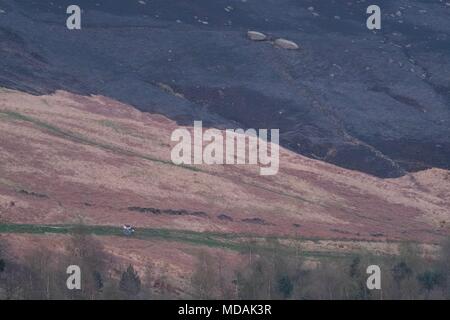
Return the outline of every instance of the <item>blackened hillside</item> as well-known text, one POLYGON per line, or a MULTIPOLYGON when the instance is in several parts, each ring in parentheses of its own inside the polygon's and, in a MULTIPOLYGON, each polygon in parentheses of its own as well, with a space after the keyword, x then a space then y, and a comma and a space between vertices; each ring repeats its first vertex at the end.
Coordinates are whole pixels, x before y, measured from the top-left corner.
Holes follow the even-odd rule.
POLYGON ((184 124, 203 119, 208 125, 265 128, 280 128, 282 145, 303 154, 342 166, 384 177, 392 177, 428 167, 450 168, 450 3, 443 0, 415 1, 411 0, 377 1, 383 12, 382 31, 370 32, 365 26, 367 1, 237 0, 151 0, 137 1, 102 0, 94 1, 0 0, 0 86, 40 94, 61 89, 84 94, 101 94, 132 104, 138 109, 166 115, 184 124), (300 44, 300 50, 282 50, 268 42, 252 42, 245 37, 248 30, 264 31, 272 39, 283 37, 300 44), (83 10, 82 31, 70 31, 65 28, 66 6, 77 3, 83 10))

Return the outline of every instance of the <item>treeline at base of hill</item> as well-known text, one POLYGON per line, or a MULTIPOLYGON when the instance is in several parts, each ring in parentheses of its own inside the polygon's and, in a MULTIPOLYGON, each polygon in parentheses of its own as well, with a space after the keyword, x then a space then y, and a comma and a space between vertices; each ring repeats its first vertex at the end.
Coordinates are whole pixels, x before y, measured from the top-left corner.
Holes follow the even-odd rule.
POLYGON ((205 253, 201 254, 191 281, 195 297, 201 299, 230 299, 253 300, 281 299, 306 300, 391 300, 406 299, 411 300, 450 299, 450 239, 443 242, 441 247, 434 257, 425 257, 419 245, 408 243, 400 245, 398 254, 381 256, 368 253, 354 254, 344 257, 325 257, 315 260, 301 254, 287 255, 274 243, 271 250, 247 253, 247 263, 233 271, 234 277, 232 283, 219 275, 225 267, 220 265, 221 260, 205 253), (368 272, 368 266, 378 265, 380 272, 380 289, 369 290, 367 283, 372 274, 368 272))
POLYGON ((295 254, 291 253, 287 254, 276 241, 271 241, 263 250, 250 245, 248 250, 240 254, 241 262, 232 267, 224 264, 224 258, 205 250, 198 253, 195 267, 185 286, 188 290, 182 291, 170 275, 169 270, 160 264, 150 265, 143 270, 130 265, 118 265, 117 260, 106 252, 98 240, 87 234, 81 227, 66 239, 64 254, 50 252, 47 248, 36 251, 17 262, 11 259, 5 244, 0 244, 0 300, 23 299, 27 300, 56 299, 97 300, 112 299, 219 299, 255 300, 266 299, 285 299, 370 300, 413 299, 450 299, 450 240, 445 241, 437 252, 431 257, 425 257, 419 246, 411 243, 400 245, 398 254, 381 256, 365 253, 342 256, 325 256, 318 258, 312 258, 298 250, 295 254), (79 266, 81 273, 81 290, 69 290, 67 284, 69 276, 66 268, 71 265, 79 266), (371 265, 378 265, 380 272, 381 289, 369 289, 367 285, 368 274, 367 267, 371 265))

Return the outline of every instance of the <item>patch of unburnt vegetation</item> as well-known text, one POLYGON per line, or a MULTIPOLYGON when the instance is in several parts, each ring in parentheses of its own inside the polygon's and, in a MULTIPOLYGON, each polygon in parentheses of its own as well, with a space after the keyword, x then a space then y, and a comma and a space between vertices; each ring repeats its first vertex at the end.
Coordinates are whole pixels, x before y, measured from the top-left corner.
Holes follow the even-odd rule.
POLYGON ((168 93, 176 97, 181 99, 186 100, 186 97, 181 93, 177 92, 174 88, 169 85, 164 83, 159 82, 155 84, 161 89, 167 93, 168 93))
POLYGON ((371 233, 370 235, 373 237, 382 237, 385 235, 382 233, 371 233))
POLYGON ((233 220, 234 219, 230 216, 226 214, 219 214, 217 217, 219 220, 232 222, 233 220))
POLYGON ((48 199, 49 198, 48 195, 31 191, 25 190, 26 189, 21 189, 17 191, 20 195, 21 194, 38 198, 48 199))
POLYGON ((240 220, 245 223, 261 225, 275 225, 273 224, 268 222, 263 219, 259 218, 247 218, 240 220))
POLYGON ((189 216, 204 217, 208 217, 208 214, 204 212, 200 211, 190 211, 182 209, 178 210, 170 209, 163 209, 147 207, 129 207, 128 210, 143 213, 148 213, 156 215, 162 215, 183 216, 189 216))

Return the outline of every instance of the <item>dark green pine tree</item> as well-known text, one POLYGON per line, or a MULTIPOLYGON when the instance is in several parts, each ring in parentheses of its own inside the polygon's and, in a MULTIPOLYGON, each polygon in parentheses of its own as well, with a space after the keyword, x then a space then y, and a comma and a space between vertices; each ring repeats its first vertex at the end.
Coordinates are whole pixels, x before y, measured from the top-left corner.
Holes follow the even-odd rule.
POLYGON ((140 278, 138 274, 134 269, 132 265, 129 265, 129 266, 125 272, 123 272, 120 281, 119 286, 121 291, 123 291, 127 296, 132 297, 136 297, 139 293, 141 289, 141 282, 140 278))

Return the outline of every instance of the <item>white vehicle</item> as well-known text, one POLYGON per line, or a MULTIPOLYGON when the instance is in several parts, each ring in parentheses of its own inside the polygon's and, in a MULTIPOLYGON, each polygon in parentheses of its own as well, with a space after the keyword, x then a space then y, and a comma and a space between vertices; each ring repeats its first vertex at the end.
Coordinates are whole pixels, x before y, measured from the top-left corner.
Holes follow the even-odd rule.
POLYGON ((123 225, 122 230, 123 228, 123 233, 128 236, 129 236, 135 233, 135 228, 133 226, 129 225, 123 225))

